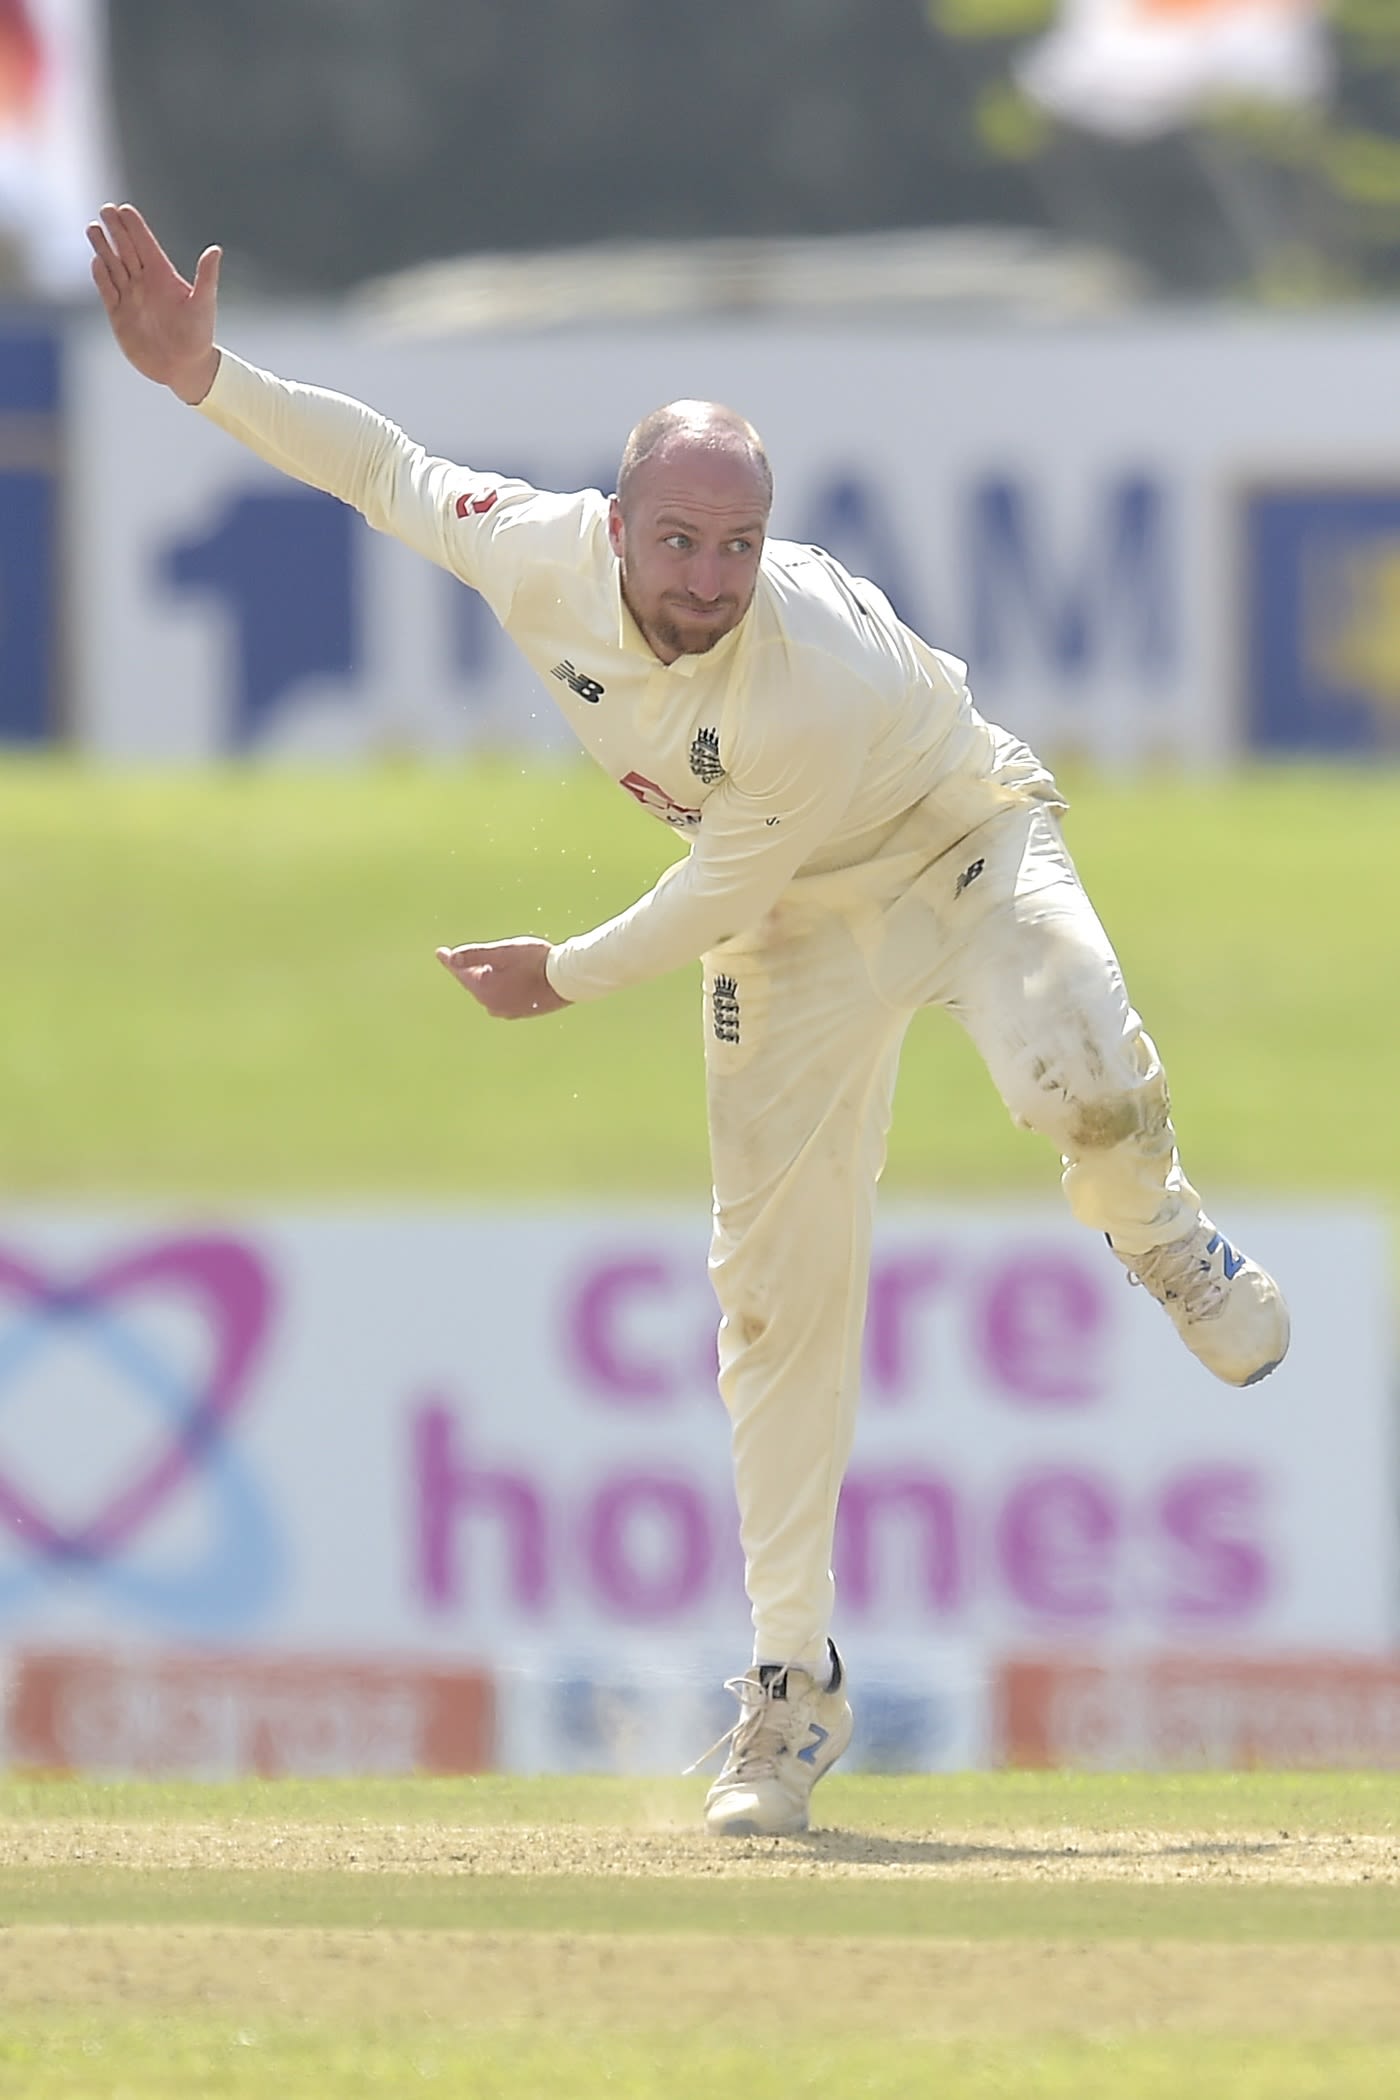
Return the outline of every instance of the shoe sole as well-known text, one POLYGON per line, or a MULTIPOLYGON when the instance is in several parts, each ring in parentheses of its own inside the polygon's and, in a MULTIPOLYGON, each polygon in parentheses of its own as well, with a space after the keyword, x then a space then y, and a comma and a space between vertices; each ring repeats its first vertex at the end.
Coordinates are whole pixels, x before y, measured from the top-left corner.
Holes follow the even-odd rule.
POLYGON ((1284 1359, 1280 1356, 1257 1370, 1241 1382, 1241 1390, 1257 1385, 1279 1368, 1284 1359))
POLYGON ((715 1838, 750 1837, 773 1838, 805 1834, 810 1826, 806 1821, 777 1830, 767 1829, 751 1821, 730 1821, 716 1827, 707 1824, 707 1834, 715 1838))

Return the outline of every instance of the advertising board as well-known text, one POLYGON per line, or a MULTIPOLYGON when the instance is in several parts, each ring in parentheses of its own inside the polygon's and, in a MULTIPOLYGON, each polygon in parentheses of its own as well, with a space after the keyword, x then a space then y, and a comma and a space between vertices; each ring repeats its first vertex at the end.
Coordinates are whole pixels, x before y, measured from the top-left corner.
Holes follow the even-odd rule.
POLYGON ((1272 1657, 1164 1654, 1108 1659, 1049 1656, 1005 1659, 995 1675, 992 1734, 995 1760, 1024 1767, 1127 1769, 1395 1769, 1400 1766, 1400 1659, 1321 1654, 1272 1657))
MULTIPOLYGON (((509 1214, 437 1212, 191 1217, 0 1215, 0 1647, 181 1648, 494 1666, 553 1683, 636 1663, 742 1669, 748 1640, 724 1415, 714 1389, 715 1311, 705 1271, 705 1221, 662 1210, 509 1214)), ((868 1324, 864 1409, 837 1530, 838 1638, 913 1690, 1000 1654, 1099 1648, 1383 1653, 1396 1639, 1395 1455, 1385 1235, 1362 1215, 1275 1210, 1241 1218, 1240 1229, 1291 1290, 1297 1340, 1282 1371, 1247 1395, 1224 1390, 1183 1353, 1159 1311, 1090 1237, 1051 1210, 889 1211, 879 1234, 868 1324)))
MULTIPOLYGON (((822 544, 879 584, 927 639, 968 661, 977 704, 1052 757, 1078 752, 1126 766, 1163 756, 1200 766, 1225 762, 1251 742, 1272 750, 1393 748, 1393 651, 1385 647, 1400 460, 1376 435, 1390 428, 1395 332, 1386 317, 1279 322, 1187 316, 1005 330, 707 325, 408 343, 374 334, 368 320, 240 310, 227 302, 223 338, 257 364, 364 398, 436 453, 556 488, 612 487, 625 432, 654 403, 695 394, 733 402, 763 430, 776 470, 775 534, 822 544), (1317 578, 1305 603, 1295 596, 1300 562, 1317 578)), ((71 533, 79 739, 113 760, 190 760, 225 752, 336 758, 564 742, 552 705, 474 595, 327 499, 278 474, 125 366, 97 314, 74 330, 71 445, 83 468, 71 533)))
MULTIPOLYGON (((970 660, 982 709, 1034 741, 1132 760, 1158 751, 1212 758, 1231 750, 1236 726, 1221 710, 1204 587, 1211 576, 1203 470, 1212 453, 1175 378, 1172 350, 1055 335, 1041 341, 722 328, 413 344, 378 341, 342 318, 291 320, 230 310, 224 339, 256 363, 365 398, 435 452, 555 488, 612 487, 625 433, 654 402, 697 393, 735 402, 761 426, 777 467, 776 534, 823 544, 888 590, 899 611, 938 645, 970 660), (1144 429, 1143 388, 1159 394, 1144 429)), ((74 518, 81 741, 112 759, 192 759, 228 751, 306 757, 560 742, 555 710, 474 595, 325 499, 263 466, 228 437, 133 375, 96 322, 75 341, 74 440, 87 490, 74 518)))

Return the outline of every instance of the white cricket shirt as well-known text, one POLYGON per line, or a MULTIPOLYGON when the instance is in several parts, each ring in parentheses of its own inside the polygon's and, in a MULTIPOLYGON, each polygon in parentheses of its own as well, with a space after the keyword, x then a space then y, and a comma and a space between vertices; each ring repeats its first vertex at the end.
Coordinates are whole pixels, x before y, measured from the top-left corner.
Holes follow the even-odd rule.
POLYGON ((624 605, 601 492, 556 494, 430 456, 387 419, 345 396, 275 378, 225 351, 201 412, 276 467, 353 505, 371 524, 424 554, 479 592, 549 691, 584 748, 645 808, 689 838, 689 853, 621 916, 552 949, 547 977, 563 998, 583 1001, 674 968, 755 927, 791 883, 848 870, 854 893, 926 864, 1012 798, 1060 799, 1049 775, 1025 746, 982 719, 971 703, 963 663, 929 646, 900 622, 882 593, 818 549, 767 539, 753 601, 740 623, 709 651, 661 664, 624 605), (918 810, 917 840, 905 823, 918 810))

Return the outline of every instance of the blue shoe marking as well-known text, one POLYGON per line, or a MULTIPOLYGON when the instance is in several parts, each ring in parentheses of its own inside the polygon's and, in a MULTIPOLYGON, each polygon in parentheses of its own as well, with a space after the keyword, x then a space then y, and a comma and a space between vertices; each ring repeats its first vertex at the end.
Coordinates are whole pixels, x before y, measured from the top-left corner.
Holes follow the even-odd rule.
POLYGON ((814 1765, 819 1751, 829 1736, 829 1732, 815 1723, 810 1725, 810 1740, 797 1755, 799 1761, 814 1765))
POLYGON ((1207 1253, 1214 1253, 1217 1249, 1221 1250, 1225 1279, 1230 1282, 1238 1274, 1245 1264, 1245 1257, 1235 1251, 1227 1240, 1217 1231, 1207 1243, 1207 1253))

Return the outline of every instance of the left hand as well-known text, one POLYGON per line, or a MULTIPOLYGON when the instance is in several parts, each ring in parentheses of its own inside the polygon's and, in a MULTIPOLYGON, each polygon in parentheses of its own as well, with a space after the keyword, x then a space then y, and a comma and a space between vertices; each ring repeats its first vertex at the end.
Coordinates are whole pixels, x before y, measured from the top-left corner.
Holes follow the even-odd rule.
POLYGON ((544 969, 553 944, 541 938, 522 937, 498 942, 437 949, 438 960, 493 1018, 519 1019, 559 1011, 570 1003, 551 988, 544 969))

